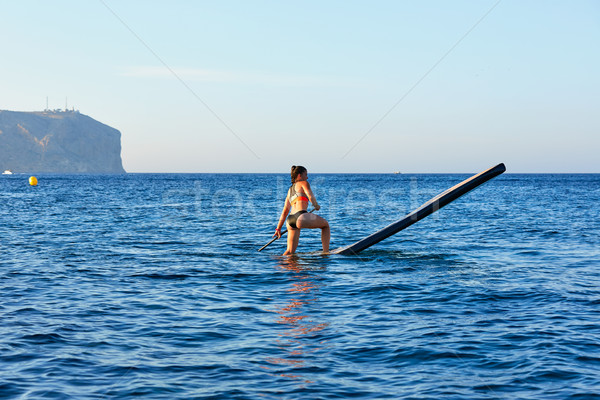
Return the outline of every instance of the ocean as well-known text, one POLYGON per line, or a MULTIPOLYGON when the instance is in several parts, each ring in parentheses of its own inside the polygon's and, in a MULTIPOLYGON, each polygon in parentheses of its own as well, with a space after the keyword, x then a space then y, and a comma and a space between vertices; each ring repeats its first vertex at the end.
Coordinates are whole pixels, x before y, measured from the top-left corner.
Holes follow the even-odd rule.
MULTIPOLYGON (((322 255, 319 232, 302 230, 298 257, 282 258, 286 240, 276 241, 260 253, 256 251, 272 238, 289 182, 289 174, 191 174, 37 175, 39 186, 29 186, 27 175, 0 176, 0 399, 600 399, 600 174, 511 174, 506 172, 425 219, 355 256, 322 255)), ((330 220, 333 249, 348 245, 391 223, 471 174, 309 174, 309 179, 322 208, 318 214, 330 220)))

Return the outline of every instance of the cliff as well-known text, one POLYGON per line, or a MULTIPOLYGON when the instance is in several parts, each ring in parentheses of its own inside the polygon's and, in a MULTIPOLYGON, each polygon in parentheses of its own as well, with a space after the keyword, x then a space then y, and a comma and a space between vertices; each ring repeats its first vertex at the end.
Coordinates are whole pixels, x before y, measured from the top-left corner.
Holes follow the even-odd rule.
POLYGON ((120 132, 87 116, 74 111, 17 112, 0 110, 0 171, 8 170, 25 173, 39 172, 58 173, 125 173, 122 166, 120 132))

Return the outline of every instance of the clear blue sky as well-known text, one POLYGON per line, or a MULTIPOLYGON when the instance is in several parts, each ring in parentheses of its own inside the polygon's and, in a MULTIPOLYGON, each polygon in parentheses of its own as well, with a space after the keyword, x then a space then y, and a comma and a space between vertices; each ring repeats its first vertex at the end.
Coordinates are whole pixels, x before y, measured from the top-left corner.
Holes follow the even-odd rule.
POLYGON ((68 96, 68 106, 122 131, 123 161, 127 172, 287 172, 291 164, 303 164, 312 172, 476 172, 503 161, 511 172, 600 172, 600 3, 596 1, 509 0, 469 1, 116 1, 0 1, 0 109, 31 111, 45 109, 47 95, 50 108, 64 108, 68 96))

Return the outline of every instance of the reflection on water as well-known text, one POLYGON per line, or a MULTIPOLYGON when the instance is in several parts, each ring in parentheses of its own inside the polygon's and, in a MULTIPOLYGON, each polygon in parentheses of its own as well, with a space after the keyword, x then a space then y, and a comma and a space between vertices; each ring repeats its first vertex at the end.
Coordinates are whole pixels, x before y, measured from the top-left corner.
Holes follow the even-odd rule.
POLYGON ((325 267, 316 267, 308 262, 303 262, 296 256, 282 258, 277 268, 285 272, 291 273, 291 284, 288 291, 291 297, 271 311, 278 314, 276 322, 287 327, 285 331, 279 334, 277 344, 283 355, 279 357, 267 357, 266 361, 270 364, 265 368, 271 370, 274 375, 295 380, 303 385, 313 382, 302 375, 305 370, 313 366, 318 359, 318 352, 323 349, 325 342, 322 338, 321 333, 330 323, 317 320, 317 316, 309 314, 314 310, 313 303, 318 302, 319 291, 323 285, 315 280, 314 271, 325 267))

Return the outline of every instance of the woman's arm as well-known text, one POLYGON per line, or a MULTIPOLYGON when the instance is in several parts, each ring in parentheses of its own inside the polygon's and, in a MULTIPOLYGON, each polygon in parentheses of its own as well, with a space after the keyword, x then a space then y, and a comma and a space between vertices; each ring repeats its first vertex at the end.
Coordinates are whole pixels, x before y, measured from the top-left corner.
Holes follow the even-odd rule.
POLYGON ((304 190, 308 197, 310 202, 312 203, 314 207, 317 212, 320 208, 320 205, 319 205, 313 192, 310 186, 309 182, 305 181, 302 186, 303 186, 304 190))
POLYGON ((281 229, 283 226, 285 222, 285 220, 291 208, 291 205, 289 201, 289 195, 287 195, 285 201, 284 206, 277 226, 275 234, 272 236, 276 236, 280 237, 281 235, 281 229))

